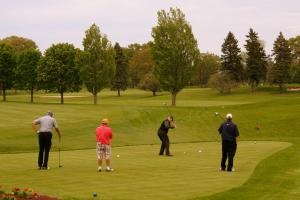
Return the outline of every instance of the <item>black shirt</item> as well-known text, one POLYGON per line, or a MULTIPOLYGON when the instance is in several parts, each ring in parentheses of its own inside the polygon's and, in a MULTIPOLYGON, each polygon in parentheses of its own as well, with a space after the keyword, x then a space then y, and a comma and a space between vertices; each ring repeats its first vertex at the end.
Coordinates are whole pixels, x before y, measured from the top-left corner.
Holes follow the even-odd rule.
POLYGON ((175 128, 173 127, 172 127, 170 121, 166 119, 167 120, 165 120, 162 122, 158 131, 158 134, 167 134, 170 127, 171 128, 175 128))
POLYGON ((229 141, 236 141, 236 139, 235 138, 239 136, 239 132, 236 124, 235 124, 231 121, 227 121, 223 123, 222 123, 219 128, 218 130, 222 137, 222 140, 229 141))

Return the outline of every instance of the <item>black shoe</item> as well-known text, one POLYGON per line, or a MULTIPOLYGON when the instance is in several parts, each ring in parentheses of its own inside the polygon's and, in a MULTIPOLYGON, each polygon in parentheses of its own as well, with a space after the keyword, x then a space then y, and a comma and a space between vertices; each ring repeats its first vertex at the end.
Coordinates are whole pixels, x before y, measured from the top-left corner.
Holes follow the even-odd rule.
POLYGON ((159 153, 159 156, 163 156, 164 155, 159 153))
POLYGON ((165 155, 171 157, 175 155, 169 154, 165 155))

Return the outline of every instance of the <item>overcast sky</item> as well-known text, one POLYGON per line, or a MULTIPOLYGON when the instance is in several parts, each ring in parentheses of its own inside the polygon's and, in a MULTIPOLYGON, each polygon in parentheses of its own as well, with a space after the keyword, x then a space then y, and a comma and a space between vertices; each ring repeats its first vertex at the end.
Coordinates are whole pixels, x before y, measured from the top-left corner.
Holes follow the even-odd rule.
POLYGON ((133 43, 144 43, 152 40, 151 33, 151 28, 157 24, 157 11, 163 9, 168 9, 171 7, 178 7, 185 13, 186 19, 191 25, 199 47, 201 52, 209 52, 221 55, 221 46, 228 32, 231 30, 239 41, 240 47, 244 48, 245 37, 251 26, 259 35, 259 36, 265 43, 267 54, 270 54, 274 42, 280 31, 288 38, 300 35, 300 0, 294 0, 66 0, 65 0, 0 0, 1 5, 0 18, 0 39, 13 35, 25 37, 34 40, 42 51, 50 47, 52 43, 65 42, 73 43, 77 47, 82 48, 82 40, 86 31, 92 23, 96 23, 100 28, 101 32, 106 34, 112 43, 118 42, 123 46, 133 43))

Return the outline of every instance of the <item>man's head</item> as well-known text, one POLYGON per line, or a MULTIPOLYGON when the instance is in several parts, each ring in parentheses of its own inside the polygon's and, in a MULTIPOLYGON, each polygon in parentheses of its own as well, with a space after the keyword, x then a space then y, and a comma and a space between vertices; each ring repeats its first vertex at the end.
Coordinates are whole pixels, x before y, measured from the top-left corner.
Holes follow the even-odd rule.
POLYGON ((232 120, 232 115, 233 114, 229 113, 226 115, 226 119, 230 121, 232 120))
POLYGON ((53 117, 53 113, 50 109, 48 112, 47 110, 47 115, 50 115, 48 116, 53 117))
POLYGON ((170 121, 173 121, 173 116, 169 115, 171 116, 169 116, 166 118, 170 121))
POLYGON ((101 122, 102 124, 107 125, 108 125, 108 121, 109 122, 107 118, 103 118, 101 122))

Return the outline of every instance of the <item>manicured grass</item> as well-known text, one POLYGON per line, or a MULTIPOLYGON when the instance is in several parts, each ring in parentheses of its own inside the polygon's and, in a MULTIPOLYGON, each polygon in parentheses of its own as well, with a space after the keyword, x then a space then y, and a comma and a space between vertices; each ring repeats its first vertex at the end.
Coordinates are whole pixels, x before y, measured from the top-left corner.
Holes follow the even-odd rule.
MULTIPOLYGON (((60 99, 54 94, 40 92, 35 95, 34 104, 30 104, 28 94, 22 93, 7 95, 7 102, 0 102, 0 154, 0 184, 9 187, 13 185, 27 186, 32 180, 32 187, 43 192, 60 196, 69 196, 87 198, 85 192, 99 191, 92 187, 103 181, 113 188, 103 195, 109 199, 108 193, 115 193, 114 187, 119 187, 123 198, 132 199, 149 199, 156 194, 155 199, 184 199, 200 197, 206 199, 236 199, 237 195, 243 199, 297 199, 300 189, 299 171, 300 167, 299 135, 300 123, 300 92, 291 92, 281 93, 271 88, 259 88, 256 93, 251 94, 249 88, 240 88, 235 90, 229 95, 221 95, 209 89, 189 88, 179 93, 177 100, 177 107, 170 108, 178 127, 169 133, 177 157, 169 159, 157 160, 157 145, 159 141, 156 135, 157 129, 163 119, 169 114, 162 104, 166 102, 170 105, 170 96, 167 92, 159 93, 157 97, 152 97, 151 93, 138 90, 126 90, 121 97, 117 97, 115 92, 105 90, 99 94, 98 105, 92 105, 92 96, 86 92, 65 94, 65 105, 60 105, 60 99), (63 134, 64 165, 62 169, 54 169, 42 174, 35 170, 37 145, 37 136, 31 129, 31 121, 39 116, 44 115, 47 110, 53 110, 63 134), (248 142, 242 142, 236 159, 237 163, 241 161, 238 173, 229 176, 218 173, 219 159, 219 144, 213 143, 198 143, 218 140, 218 136, 216 131, 222 120, 214 116, 214 112, 218 112, 224 115, 229 112, 233 113, 234 120, 238 125, 241 134, 240 139, 248 142), (128 159, 114 159, 114 165, 117 170, 111 175, 101 175, 101 180, 95 172, 95 157, 94 153, 95 143, 94 131, 102 117, 108 117, 114 132, 113 144, 114 154, 119 147, 128 153, 128 159), (191 146, 208 144, 215 149, 214 154, 209 156, 207 160, 200 160, 197 154, 180 155, 191 146), (285 141, 294 145, 268 158, 266 158, 279 149, 262 141, 285 141), (130 177, 135 181, 134 172, 135 166, 140 166, 137 176, 141 178, 140 183, 135 184, 130 182, 130 177), (168 178, 165 183, 169 188, 165 192, 158 189, 164 178, 168 178), (142 196, 132 193, 130 189, 143 192, 149 192, 152 194, 142 196), (202 180, 202 176, 211 174, 219 178, 205 179, 201 182, 195 179, 202 180), (252 145, 254 140, 261 144, 265 144, 261 149, 259 145, 246 147, 248 143, 252 145), (133 159, 129 154, 135 155, 134 148, 138 148, 137 159, 133 159), (188 176, 192 178, 193 185, 188 185, 188 176), (170 174, 165 176, 161 172, 167 172, 169 168, 170 174), (47 177, 47 181, 42 182, 43 175, 47 177), (122 185, 118 180, 127 179, 122 185), (183 182, 172 179, 173 175, 183 182), (252 163, 250 168, 247 168, 247 162, 252 163), (65 184, 60 187, 60 182, 65 180, 65 184), (49 183, 50 187, 42 186, 49 183), (148 146, 154 144, 153 149, 148 146), (207 167, 201 169, 202 164, 207 167), (184 171, 185 166, 190 169, 184 171), (200 171, 197 176, 195 170, 200 171), (227 187, 228 181, 232 184, 227 187), (68 167, 76 163, 74 167, 68 167), (145 170, 150 167, 149 171, 145 170)), ((56 151, 58 144, 56 135, 54 134, 52 151, 56 151)), ((55 163, 56 156, 52 156, 50 162, 55 163)), ((122 199, 120 195, 113 199, 122 199)))
POLYGON ((145 145, 121 147, 112 148, 112 166, 116 171, 109 173, 104 172, 98 173, 97 168, 95 150, 84 150, 66 151, 62 152, 62 168, 58 168, 57 152, 51 153, 50 171, 36 170, 35 167, 37 153, 5 154, 0 155, 0 159, 1 165, 0 174, 5 174, 5 179, 0 179, 3 182, 7 185, 13 186, 17 183, 20 187, 30 187, 45 194, 62 197, 66 200, 73 196, 82 199, 87 199, 91 197, 93 192, 97 192, 100 198, 104 200, 119 199, 143 199, 147 200, 160 199, 181 200, 215 193, 227 190, 233 187, 237 187, 244 183, 251 175, 256 165, 262 160, 275 152, 285 148, 291 144, 280 142, 266 142, 260 141, 255 144, 252 142, 240 142, 236 162, 236 173, 219 172, 218 168, 220 159, 220 143, 212 142, 176 144, 171 146, 172 153, 176 155, 172 157, 158 156, 159 145, 145 145))

